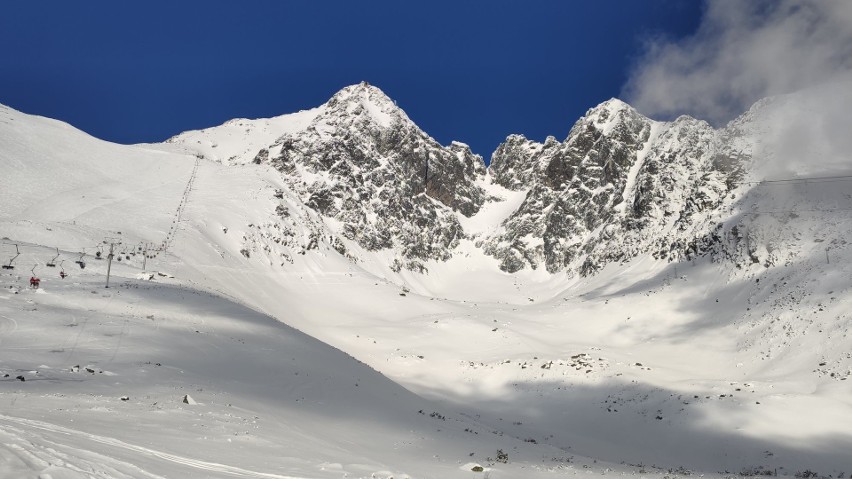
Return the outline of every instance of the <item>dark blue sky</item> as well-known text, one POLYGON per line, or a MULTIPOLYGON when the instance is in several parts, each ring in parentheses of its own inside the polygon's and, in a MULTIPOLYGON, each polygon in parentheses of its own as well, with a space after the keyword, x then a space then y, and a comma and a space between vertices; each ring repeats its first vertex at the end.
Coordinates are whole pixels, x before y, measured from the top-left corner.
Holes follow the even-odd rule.
POLYGON ((182 131, 216 125, 234 117, 269 117, 318 106, 344 86, 366 80, 384 90, 422 128, 444 145, 455 139, 467 143, 486 158, 509 133, 520 133, 541 141, 549 134, 563 140, 575 120, 591 107, 619 93, 642 49, 642 41, 655 34, 678 38, 692 33, 698 25, 702 4, 697 0, 508 1, 504 0, 411 2, 402 0, 320 1, 145 1, 147 2, 81 1, 17 1, 0 3, 0 103, 30 113, 61 119, 97 137, 121 143, 161 141, 182 131))

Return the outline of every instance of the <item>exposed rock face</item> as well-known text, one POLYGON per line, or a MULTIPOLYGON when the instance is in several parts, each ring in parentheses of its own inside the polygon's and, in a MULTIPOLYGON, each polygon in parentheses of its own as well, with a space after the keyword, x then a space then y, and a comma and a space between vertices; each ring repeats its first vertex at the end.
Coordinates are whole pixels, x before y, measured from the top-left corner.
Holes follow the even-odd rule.
POLYGON ((594 273, 606 262, 623 261, 645 252, 652 252, 661 257, 683 254, 707 228, 710 214, 722 205, 726 195, 742 172, 739 158, 727 151, 722 140, 725 134, 698 120, 682 117, 671 123, 655 122, 644 117, 623 102, 612 99, 591 110, 575 124, 564 143, 549 138, 542 144, 512 135, 496 150, 492 160, 491 172, 495 182, 509 189, 529 189, 525 201, 503 224, 503 232, 480 243, 485 251, 499 259, 501 270, 514 272, 526 267, 537 268, 543 265, 550 272, 573 270, 585 274, 594 273))
POLYGON ((336 94, 304 131, 283 136, 268 148, 260 151, 255 161, 261 163, 267 161, 281 172, 307 205, 319 213, 341 223, 342 235, 370 251, 394 247, 401 253, 395 268, 422 269, 422 260, 446 260, 464 234, 455 212, 468 216, 475 214, 487 199, 478 182, 485 174, 484 162, 464 144, 456 143, 443 147, 421 130, 379 89, 363 83, 345 88, 336 94))
POLYGON ((379 89, 364 83, 344 88, 319 108, 265 120, 235 120, 220 127, 180 135, 169 141, 205 145, 207 156, 222 155, 229 163, 270 165, 280 172, 289 191, 276 193, 282 209, 312 211, 291 217, 275 211, 268 226, 254 225, 259 240, 289 247, 283 258, 315 249, 321 242, 355 262, 367 251, 391 250, 390 268, 425 271, 428 260, 447 261, 466 234, 459 218, 476 215, 484 204, 499 199, 486 194, 487 181, 526 195, 523 203, 488 234, 476 233, 476 245, 498 260, 500 269, 511 273, 526 268, 591 275, 609 262, 622 262, 641 254, 672 259, 713 250, 719 242, 718 213, 732 205, 732 192, 744 174, 751 120, 747 114, 720 131, 703 122, 684 116, 670 123, 651 121, 623 102, 612 99, 588 111, 573 127, 563 143, 550 136, 542 144, 514 134, 495 150, 488 173, 481 158, 460 142, 443 147, 421 130, 379 89))

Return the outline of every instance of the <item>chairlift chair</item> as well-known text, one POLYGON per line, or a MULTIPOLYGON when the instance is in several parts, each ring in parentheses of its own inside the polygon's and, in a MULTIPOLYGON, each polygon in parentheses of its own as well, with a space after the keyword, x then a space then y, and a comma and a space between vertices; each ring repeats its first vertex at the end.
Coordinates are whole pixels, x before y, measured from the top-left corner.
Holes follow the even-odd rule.
POLYGON ((84 269, 86 266, 86 264, 84 260, 83 259, 85 255, 85 252, 83 252, 79 255, 81 256, 74 262, 79 265, 81 269, 84 269))
POLYGON ((60 263, 60 266, 61 270, 59 275, 61 279, 64 279, 69 275, 65 272, 63 264, 65 261, 66 260, 62 260, 60 263))
POLYGON ((57 247, 56 252, 57 250, 56 256, 45 264, 45 266, 50 267, 55 267, 56 265, 55 263, 56 259, 60 256, 59 251, 57 247))
POLYGON ((20 252, 17 244, 15 244, 16 251, 16 255, 11 258, 7 264, 2 265, 2 269, 10 270, 14 269, 13 261, 20 255, 20 252))
POLYGON ((32 269, 31 268, 32 275, 30 279, 30 286, 34 289, 35 289, 39 288, 40 284, 40 278, 37 277, 34 270, 37 266, 38 265, 34 265, 32 269))

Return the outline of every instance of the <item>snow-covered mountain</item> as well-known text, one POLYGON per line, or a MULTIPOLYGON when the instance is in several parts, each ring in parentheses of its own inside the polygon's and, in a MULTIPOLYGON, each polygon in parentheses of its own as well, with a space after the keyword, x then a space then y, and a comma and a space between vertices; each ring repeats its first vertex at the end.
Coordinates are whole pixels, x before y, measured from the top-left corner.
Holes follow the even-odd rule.
POLYGON ((482 242, 487 252, 501 259, 501 269, 512 272, 525 267, 544 267, 551 272, 570 269, 587 276, 610 262, 624 261, 642 254, 651 254, 659 258, 679 257, 697 253, 695 242, 710 233, 715 226, 710 219, 730 204, 728 196, 742 178, 748 157, 731 150, 728 130, 715 130, 706 123, 684 116, 671 123, 656 122, 644 117, 628 105, 618 100, 610 100, 592 109, 574 125, 563 144, 551 137, 543 144, 512 135, 495 152, 490 166, 494 181, 510 189, 528 191, 524 203, 503 223, 504 231, 482 242))
MULTIPOLYGON (((620 100, 610 100, 586 112, 562 142, 550 137, 543 144, 512 134, 495 152, 488 167, 462 143, 439 145, 376 87, 363 84, 347 87, 315 109, 269 119, 241 119, 203 130, 182 133, 161 144, 122 146, 96 139, 63 123, 0 107, 0 261, 11 267, 0 272, 0 477, 484 477, 550 477, 590 472, 604 476, 765 475, 840 477, 850 472, 850 351, 852 256, 847 238, 852 206, 842 149, 830 148, 818 133, 828 128, 812 110, 813 90, 764 100, 722 129, 685 116, 667 123, 648 119, 620 100), (104 288, 107 252, 114 247, 111 288, 104 288), (31 271, 43 279, 38 290, 26 286, 31 271)), ((841 99, 852 90, 836 84, 831 94, 841 99)))
MULTIPOLYGON (((589 111, 574 126, 563 144, 550 137, 543 145, 513 134, 494 153, 490 168, 464 144, 454 142, 445 148, 418 128, 395 103, 375 87, 364 83, 342 89, 324 105, 312 110, 268 120, 232 120, 219 127, 181 134, 168 141, 202 157, 217 159, 227 164, 269 164, 281 173, 289 191, 328 223, 328 230, 314 235, 327 238, 337 251, 355 261, 364 256, 353 252, 352 245, 369 252, 390 251, 389 268, 428 272, 428 261, 448 261, 465 238, 499 261, 499 268, 507 272, 543 267, 548 271, 588 274, 613 261, 623 261, 648 252, 664 258, 696 254, 697 243, 712 232, 711 216, 730 206, 729 194, 743 177, 748 155, 732 149, 732 131, 712 129, 707 123, 684 117, 670 123, 652 121, 615 98, 589 111), (522 192, 526 198, 507 216, 479 231, 464 230, 465 218, 475 217, 486 203, 505 201, 512 192, 522 192), (242 140, 234 130, 244 128, 242 140), (223 152, 210 153, 213 144, 223 152)), ((276 212, 286 223, 289 209, 283 202, 276 212)), ((283 234, 293 236, 292 227, 283 230, 283 234)), ((261 233, 273 237, 279 232, 265 231, 261 233)))
MULTIPOLYGON (((444 148, 416 126, 396 104, 376 87, 362 83, 342 89, 322 106, 314 110, 272 120, 245 121, 247 136, 252 138, 239 147, 251 146, 252 150, 230 157, 228 162, 269 164, 280 172, 290 191, 312 210, 335 223, 329 234, 335 236, 331 241, 342 255, 348 255, 348 249, 339 237, 348 239, 369 252, 392 248, 398 252, 392 267, 424 271, 423 260, 448 260, 464 233, 455 213, 470 216, 477 212, 487 198, 479 183, 485 172, 483 160, 462 143, 456 143, 444 148), (283 123, 285 118, 289 122, 276 138, 265 133, 278 123, 283 123)), ((193 140, 201 135, 213 144, 228 143, 235 121, 231 121, 217 128, 183 134, 168 140, 193 150, 193 140)), ((288 217, 288 208, 284 205, 276 210, 280 217, 288 217)))

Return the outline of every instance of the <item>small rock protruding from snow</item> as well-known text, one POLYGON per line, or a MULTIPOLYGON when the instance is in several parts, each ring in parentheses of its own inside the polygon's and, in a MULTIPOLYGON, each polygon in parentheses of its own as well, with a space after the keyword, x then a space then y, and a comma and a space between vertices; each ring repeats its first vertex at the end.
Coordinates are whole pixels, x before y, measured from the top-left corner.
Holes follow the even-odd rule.
POLYGON ((192 405, 196 405, 198 404, 189 394, 183 396, 182 402, 185 404, 192 405))

